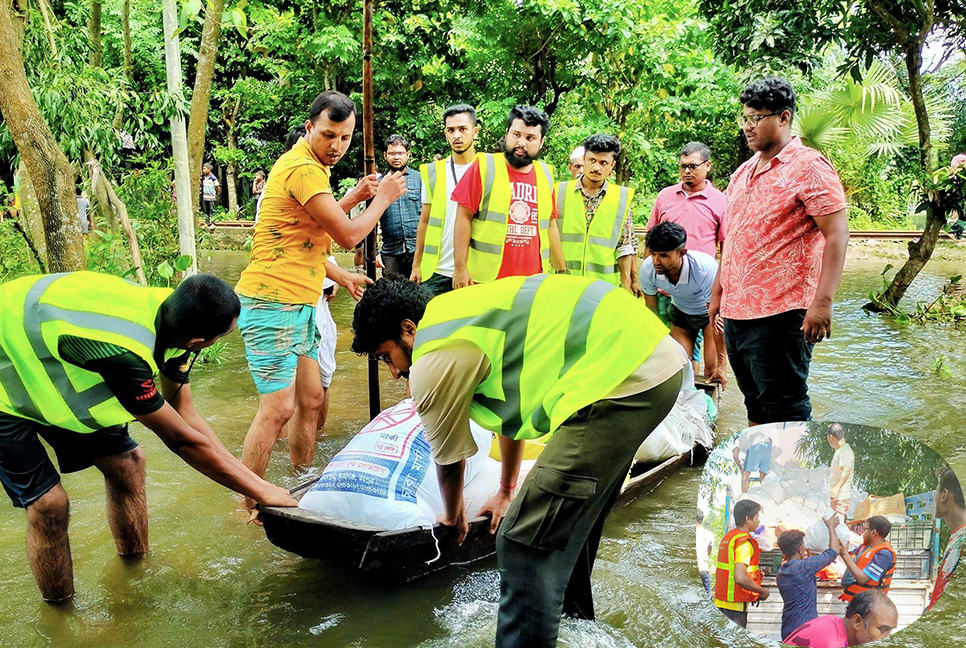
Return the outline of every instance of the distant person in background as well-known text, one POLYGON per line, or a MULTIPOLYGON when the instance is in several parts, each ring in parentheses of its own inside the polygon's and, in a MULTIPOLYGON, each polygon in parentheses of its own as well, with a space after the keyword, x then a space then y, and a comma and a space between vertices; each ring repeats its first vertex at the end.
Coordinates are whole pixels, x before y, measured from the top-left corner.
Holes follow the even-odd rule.
POLYGON ((850 553, 843 548, 840 553, 846 565, 847 571, 842 580, 843 594, 839 599, 849 602, 860 592, 875 589, 887 594, 889 590, 896 563, 896 553, 887 539, 893 525, 883 516, 872 516, 867 521, 862 535, 863 544, 850 553))
POLYGON ((854 475, 854 467, 855 457, 852 449, 845 439, 844 429, 838 422, 829 426, 827 437, 829 444, 835 451, 832 459, 829 476, 831 507, 845 519, 851 505, 851 494, 854 475))
POLYGON ((212 220, 214 213, 217 196, 217 191, 220 184, 217 178, 212 172, 211 166, 207 163, 202 166, 201 190, 202 188, 202 209, 207 227, 213 227, 212 220))
POLYGON ((572 151, 568 165, 568 170, 574 180, 583 174, 585 151, 584 146, 578 146, 572 151))
POLYGON ((262 170, 258 170, 255 174, 252 187, 252 192, 256 199, 260 199, 261 195, 263 192, 266 180, 266 173, 262 170))
POLYGON ((951 468, 945 466, 939 473, 939 481, 934 499, 935 505, 935 518, 943 520, 950 531, 950 537, 942 557, 935 586, 927 609, 932 607, 941 597, 949 583, 958 565, 966 536, 966 504, 959 481, 951 468))
POLYGON ((714 536, 711 531, 703 527, 704 514, 699 508, 696 515, 696 555, 699 574, 707 594, 711 595, 711 589, 709 569, 709 557, 714 545, 714 536))
POLYGON ((759 472, 763 480, 770 466, 772 451, 772 441, 769 435, 756 429, 756 427, 750 427, 742 432, 736 441, 733 451, 733 459, 742 474, 742 493, 748 492, 752 472, 759 472), (739 458, 741 452, 745 452, 745 459, 743 465, 739 458))
POLYGON ((402 135, 392 134, 386 139, 384 147, 384 158, 390 171, 402 173, 406 180, 407 192, 388 207, 380 220, 381 246, 379 255, 381 264, 384 269, 384 276, 400 275, 408 280, 412 272, 422 205, 422 181, 419 173, 408 166, 410 154, 410 144, 402 135))
MULTIPOLYGON (((955 236, 958 240, 962 239, 963 234, 966 229, 966 205, 959 205, 957 219, 948 231, 955 236)), ((957 170, 961 167, 966 168, 966 153, 962 153, 955 156, 952 160, 950 165, 953 170, 957 170)), ((961 168, 959 172, 963 172, 961 168)))
POLYGON ((76 198, 78 213, 78 217, 80 224, 82 235, 86 236, 89 232, 92 224, 89 216, 90 203, 84 192, 78 187, 76 198))
POLYGON ((876 590, 870 590, 858 595, 847 606, 844 619, 831 615, 820 616, 806 623, 797 629, 782 642, 788 645, 807 647, 842 648, 856 646, 885 638, 891 635, 898 625, 898 612, 894 603, 884 594, 876 590))
POLYGON ((818 617, 817 606, 817 573, 835 561, 841 549, 841 543, 835 532, 838 522, 838 517, 834 515, 824 521, 829 531, 829 548, 816 556, 810 557, 804 545, 804 533, 799 530, 785 531, 776 539, 786 562, 782 564, 777 574, 776 581, 783 603, 781 634, 783 640, 807 622, 818 617))

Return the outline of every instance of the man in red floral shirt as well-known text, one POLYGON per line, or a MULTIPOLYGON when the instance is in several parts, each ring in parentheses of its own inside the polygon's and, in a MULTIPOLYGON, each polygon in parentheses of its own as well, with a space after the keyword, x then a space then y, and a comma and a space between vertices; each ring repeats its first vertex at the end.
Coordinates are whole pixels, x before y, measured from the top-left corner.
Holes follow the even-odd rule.
POLYGON ((709 309, 710 318, 724 331, 727 352, 744 398, 750 425, 784 421, 803 421, 811 419, 807 380, 813 345, 831 336, 832 302, 841 277, 849 235, 844 192, 834 168, 820 153, 803 145, 790 131, 795 109, 795 94, 787 79, 769 77, 750 83, 739 96, 744 109, 738 121, 754 155, 733 174, 727 190, 729 229, 709 309))

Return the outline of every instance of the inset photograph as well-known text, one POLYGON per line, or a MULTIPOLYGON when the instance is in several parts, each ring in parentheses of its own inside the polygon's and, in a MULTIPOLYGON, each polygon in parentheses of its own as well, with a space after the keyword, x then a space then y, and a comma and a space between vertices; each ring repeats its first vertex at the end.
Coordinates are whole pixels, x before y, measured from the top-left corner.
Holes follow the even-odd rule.
POLYGON ((702 476, 696 522, 696 552, 699 572, 712 605, 731 621, 764 638, 798 646, 823 647, 855 646, 884 638, 912 624, 939 599, 956 570, 966 532, 966 507, 958 478, 938 453, 914 439, 883 429, 837 422, 795 422, 763 425, 744 429, 712 451, 702 476))

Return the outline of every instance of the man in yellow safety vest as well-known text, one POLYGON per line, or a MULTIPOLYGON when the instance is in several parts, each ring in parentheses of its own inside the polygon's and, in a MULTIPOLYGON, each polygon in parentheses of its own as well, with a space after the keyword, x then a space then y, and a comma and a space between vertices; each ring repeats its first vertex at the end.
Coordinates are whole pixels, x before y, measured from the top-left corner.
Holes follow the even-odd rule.
POLYGON ((136 286, 118 277, 84 272, 23 277, 0 286, 0 428, 0 481, 14 505, 27 510, 27 556, 44 600, 57 603, 73 597, 74 589, 68 534, 69 501, 58 474, 40 441, 41 437, 56 453, 61 472, 68 473, 96 466, 105 478, 109 524, 120 556, 142 556, 148 549, 144 452, 128 434, 127 423, 137 419, 191 466, 221 484, 267 505, 296 506, 288 491, 262 480, 235 458, 193 407, 188 377, 192 362, 188 356, 210 346, 234 327, 240 310, 239 298, 223 280, 204 274, 188 277, 174 290, 136 286))
POLYGON ((469 528, 462 495, 465 459, 479 451, 469 429, 469 418, 498 435, 502 465, 500 489, 476 515, 491 515, 490 533, 498 531, 497 547, 501 576, 501 596, 497 632, 497 647, 554 647, 562 613, 593 620, 590 578, 605 516, 613 505, 638 447, 668 413, 679 391, 686 360, 659 320, 630 294, 604 282, 585 277, 541 274, 527 277, 512 277, 469 287, 433 298, 421 285, 385 278, 369 287, 355 310, 353 351, 385 361, 394 378, 407 377, 435 461, 445 508, 437 522, 457 528, 461 542, 469 528), (514 499, 526 439, 549 438, 514 499))

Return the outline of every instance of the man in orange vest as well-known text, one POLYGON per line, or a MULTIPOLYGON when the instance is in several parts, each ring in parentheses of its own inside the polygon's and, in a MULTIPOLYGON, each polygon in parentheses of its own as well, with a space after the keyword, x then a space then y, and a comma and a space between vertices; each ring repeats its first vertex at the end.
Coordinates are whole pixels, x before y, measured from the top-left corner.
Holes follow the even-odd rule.
POLYGON ((758 543, 750 534, 758 529, 761 505, 749 499, 738 501, 734 508, 733 516, 736 527, 726 534, 719 545, 715 584, 714 604, 727 618, 744 628, 747 624, 747 607, 749 602, 766 600, 769 595, 769 590, 761 586, 761 574, 759 569, 760 549, 758 543))
POLYGON ((891 524, 884 516, 873 516, 867 520, 863 535, 863 544, 855 550, 855 557, 850 553, 843 551, 841 555, 848 570, 842 580, 844 592, 840 599, 847 602, 860 592, 871 589, 878 589, 887 594, 891 583, 896 561, 896 554, 890 543, 886 539, 891 530, 891 524))

